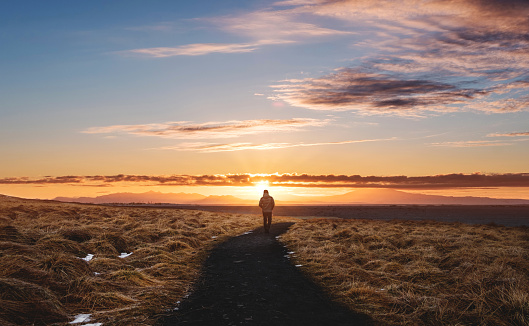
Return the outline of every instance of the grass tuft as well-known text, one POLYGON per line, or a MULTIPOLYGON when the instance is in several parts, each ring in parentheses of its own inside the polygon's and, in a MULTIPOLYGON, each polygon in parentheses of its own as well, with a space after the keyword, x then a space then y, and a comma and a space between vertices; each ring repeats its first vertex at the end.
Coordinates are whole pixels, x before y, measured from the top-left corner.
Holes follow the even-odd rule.
POLYGON ((58 299, 52 292, 47 289, 34 284, 11 278, 0 278, 0 314, 0 318, 17 325, 46 325, 50 323, 56 322, 67 321, 66 313, 58 299))

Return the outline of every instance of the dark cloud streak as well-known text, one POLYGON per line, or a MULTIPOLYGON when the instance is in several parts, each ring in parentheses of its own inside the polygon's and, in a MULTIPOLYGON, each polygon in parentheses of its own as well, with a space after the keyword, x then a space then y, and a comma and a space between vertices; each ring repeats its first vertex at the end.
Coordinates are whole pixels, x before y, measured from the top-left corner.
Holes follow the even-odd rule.
POLYGON ((59 184, 91 186, 103 186, 124 183, 147 185, 186 186, 252 186, 261 181, 268 181, 270 186, 297 187, 346 188, 382 188, 415 189, 471 188, 500 187, 529 187, 529 173, 484 174, 477 173, 473 174, 453 174, 411 177, 407 176, 376 176, 342 175, 279 174, 263 175, 241 174, 213 175, 172 175, 166 176, 128 175, 122 174, 106 176, 64 176, 54 177, 50 176, 37 179, 33 179, 25 177, 0 179, 0 184, 9 185, 55 185, 59 184))
POLYGON ((423 79, 399 79, 388 74, 370 73, 363 72, 358 69, 342 69, 333 74, 319 78, 286 81, 291 84, 277 86, 278 98, 295 106, 319 109, 333 109, 337 110, 344 109, 371 111, 386 111, 406 109, 431 110, 442 105, 456 104, 486 93, 484 90, 460 87, 459 85, 423 79))

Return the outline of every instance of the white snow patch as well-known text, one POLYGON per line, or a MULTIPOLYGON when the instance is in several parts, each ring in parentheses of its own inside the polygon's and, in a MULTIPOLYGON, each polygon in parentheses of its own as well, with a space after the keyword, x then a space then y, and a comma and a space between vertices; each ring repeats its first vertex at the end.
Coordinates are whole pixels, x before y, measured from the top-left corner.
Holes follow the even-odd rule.
POLYGON ((104 324, 100 323, 89 323, 91 324, 86 324, 80 326, 101 326, 104 324))
POLYGON ((69 323, 71 324, 82 323, 90 321, 91 314, 79 314, 75 316, 75 320, 69 323))
POLYGON ((87 256, 83 258, 80 259, 87 261, 88 262, 95 256, 92 254, 87 254, 87 256))
POLYGON ((96 276, 98 276, 102 273, 96 272, 94 272, 95 277, 96 276))
POLYGON ((242 234, 238 236, 240 236, 247 235, 252 233, 252 231, 249 231, 245 232, 242 234))
POLYGON ((214 239, 217 239, 217 236, 213 236, 210 238, 214 239))
POLYGON ((294 251, 287 252, 289 253, 287 254, 291 255, 295 253, 294 251))
POLYGON ((295 267, 302 267, 304 265, 298 264, 300 265, 295 265, 295 267))
POLYGON ((125 258, 131 255, 132 255, 133 252, 129 252, 131 253, 121 253, 119 257, 118 255, 119 258, 125 258))

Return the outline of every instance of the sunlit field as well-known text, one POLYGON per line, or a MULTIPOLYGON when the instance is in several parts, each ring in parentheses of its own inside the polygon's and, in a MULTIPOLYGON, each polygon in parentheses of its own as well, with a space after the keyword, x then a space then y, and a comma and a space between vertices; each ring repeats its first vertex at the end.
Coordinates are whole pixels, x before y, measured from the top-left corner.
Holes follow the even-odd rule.
POLYGON ((505 227, 493 225, 469 225, 457 223, 359 220, 318 220, 299 221, 280 239, 295 253, 293 258, 311 278, 325 287, 333 297, 353 309, 371 315, 379 324, 400 325, 529 325, 529 229, 525 227, 505 227))
POLYGON ((260 225, 261 219, 255 216, 150 208, 118 208, 13 199, 1 196, 0 201, 0 325, 48 325, 54 323, 67 325, 76 315, 90 313, 93 321, 114 325, 153 325, 157 315, 176 306, 177 302, 185 296, 196 279, 202 262, 210 248, 219 241, 252 229, 260 225))

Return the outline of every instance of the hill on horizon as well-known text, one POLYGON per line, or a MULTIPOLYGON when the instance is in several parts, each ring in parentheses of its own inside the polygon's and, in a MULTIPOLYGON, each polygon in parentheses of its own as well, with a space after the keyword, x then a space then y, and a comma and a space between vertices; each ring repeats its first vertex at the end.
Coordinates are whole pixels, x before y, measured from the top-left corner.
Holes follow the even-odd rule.
MULTIPOLYGON (((470 196, 462 197, 418 194, 392 189, 376 189, 372 188, 352 191, 341 195, 312 197, 292 196, 286 201, 276 197, 276 201, 284 205, 387 205, 392 204, 411 205, 415 204, 422 205, 518 205, 529 204, 529 200, 519 199, 503 199, 484 197, 474 197, 470 196)), ((92 203, 97 204, 120 203, 126 204, 135 203, 151 204, 156 203, 191 205, 255 205, 255 200, 242 199, 231 195, 213 196, 207 196, 195 193, 165 193, 153 191, 143 193, 116 193, 93 197, 57 197, 53 200, 64 202, 92 203)))
POLYGON ((343 203, 356 204, 400 204, 447 205, 510 205, 529 204, 529 200, 517 199, 504 199, 485 197, 478 197, 468 196, 462 197, 435 195, 418 194, 392 189, 380 189, 369 188, 357 190, 341 195, 323 197, 323 201, 339 204, 343 203))
POLYGON ((195 193, 165 193, 153 191, 142 193, 116 193, 98 196, 96 197, 57 197, 53 199, 57 201, 85 203, 103 204, 110 203, 160 203, 183 204, 195 203, 196 202, 207 198, 207 196, 195 193))

